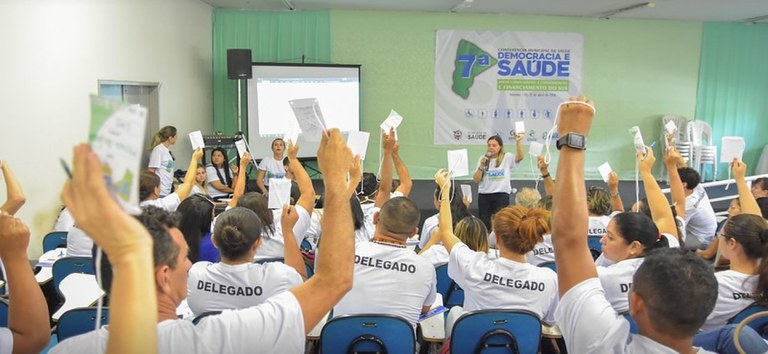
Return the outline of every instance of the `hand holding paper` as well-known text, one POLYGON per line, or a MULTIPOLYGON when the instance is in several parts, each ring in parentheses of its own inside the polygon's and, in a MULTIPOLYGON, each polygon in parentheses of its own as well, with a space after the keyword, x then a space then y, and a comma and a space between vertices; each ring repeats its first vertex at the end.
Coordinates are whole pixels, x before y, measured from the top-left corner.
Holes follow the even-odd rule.
POLYGON ((741 137, 727 136, 721 138, 721 156, 720 163, 731 163, 734 159, 741 160, 745 149, 745 140, 741 137))
POLYGON ((198 131, 200 130, 189 133, 189 136, 193 151, 199 148, 205 148, 205 145, 201 131, 198 131))
POLYGON ((247 147, 246 149, 245 141, 242 139, 235 141, 235 145, 237 149, 239 155, 241 159, 246 151, 247 153, 247 147))
POLYGON ((525 131, 525 126, 524 121, 515 121, 515 133, 516 135, 521 134, 525 134, 526 130, 525 131))
POLYGON ((457 177, 461 177, 469 175, 468 160, 468 154, 467 149, 463 149, 459 150, 451 150, 447 152, 448 165, 448 169, 452 176, 457 177))
POLYGON ((269 180, 269 184, 270 188, 268 196, 268 209, 281 209, 284 205, 289 204, 290 198, 291 180, 280 178, 273 178, 269 180))
POLYGON ((605 163, 599 166, 598 170, 604 182, 608 183, 610 176, 611 172, 613 171, 609 163, 605 161, 605 163))
POLYGON ((381 123, 380 127, 383 131, 388 132, 394 128, 394 139, 396 140, 398 139, 397 134, 397 127, 402 123, 403 117, 399 115, 396 111, 392 110, 391 111, 388 117, 385 121, 381 123))
POLYGON ((289 102, 299 125, 305 138, 310 141, 319 141, 327 129, 325 123, 318 100, 316 98, 292 99, 289 102))
POLYGON ((464 198, 469 202, 467 203, 472 203, 472 190, 471 185, 463 184, 460 186, 464 198))
POLYGON ((359 155, 362 160, 365 160, 366 153, 369 140, 371 134, 367 132, 357 131, 350 131, 348 135, 347 141, 347 145, 351 150, 353 155, 359 155))
POLYGON ((529 145, 529 155, 535 156, 537 157, 541 155, 542 155, 543 146, 544 145, 536 141, 531 141, 529 145))
POLYGON ((742 161, 734 158, 731 164, 731 169, 733 178, 737 180, 744 179, 746 175, 746 164, 742 161))

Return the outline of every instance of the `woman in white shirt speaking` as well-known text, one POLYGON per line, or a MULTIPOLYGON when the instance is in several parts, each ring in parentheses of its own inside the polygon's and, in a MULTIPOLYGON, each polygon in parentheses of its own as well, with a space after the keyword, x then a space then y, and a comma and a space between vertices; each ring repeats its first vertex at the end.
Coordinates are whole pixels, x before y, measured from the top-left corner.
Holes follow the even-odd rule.
POLYGON ((479 183, 478 192, 478 196, 479 218, 485 223, 487 228, 491 228, 491 217, 497 211, 509 205, 509 199, 511 191, 510 178, 510 170, 517 167, 519 162, 523 160, 523 149, 521 143, 523 137, 523 133, 515 134, 516 152, 515 156, 508 152, 504 152, 503 139, 497 135, 491 136, 487 141, 487 152, 480 159, 473 177, 474 183, 479 183))

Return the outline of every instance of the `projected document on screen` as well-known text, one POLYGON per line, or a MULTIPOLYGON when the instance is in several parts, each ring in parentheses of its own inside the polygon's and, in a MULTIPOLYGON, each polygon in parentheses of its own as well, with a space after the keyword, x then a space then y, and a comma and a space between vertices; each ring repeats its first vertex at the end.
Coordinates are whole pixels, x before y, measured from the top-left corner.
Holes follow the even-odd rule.
MULTIPOLYGON (((248 81, 248 135, 252 152, 256 157, 271 156, 270 146, 273 139, 282 137, 287 131, 296 130, 302 133, 296 122, 289 101, 295 99, 314 98, 318 100, 327 128, 338 128, 342 131, 358 131, 360 127, 360 66, 336 66, 267 64, 254 64, 253 69, 253 79, 248 81)), ((299 136, 300 157, 309 157, 315 155, 318 143, 302 137, 303 134, 299 136)))

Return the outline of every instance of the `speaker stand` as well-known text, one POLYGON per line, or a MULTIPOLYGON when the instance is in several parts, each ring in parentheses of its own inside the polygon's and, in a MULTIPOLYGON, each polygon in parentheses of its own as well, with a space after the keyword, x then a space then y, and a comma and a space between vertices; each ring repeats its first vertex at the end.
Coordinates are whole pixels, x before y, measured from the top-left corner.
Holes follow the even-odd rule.
POLYGON ((238 79, 237 82, 237 127, 238 127, 237 131, 241 133, 242 133, 242 83, 243 79, 238 79))

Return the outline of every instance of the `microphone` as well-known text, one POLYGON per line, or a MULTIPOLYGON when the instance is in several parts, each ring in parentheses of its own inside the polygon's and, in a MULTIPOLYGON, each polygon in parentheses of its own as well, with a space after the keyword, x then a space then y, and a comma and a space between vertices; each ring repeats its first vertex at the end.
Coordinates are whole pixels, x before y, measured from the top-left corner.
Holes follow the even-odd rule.
POLYGON ((490 152, 486 152, 485 157, 487 158, 483 169, 484 171, 488 171, 490 162, 490 159, 492 155, 490 152))

